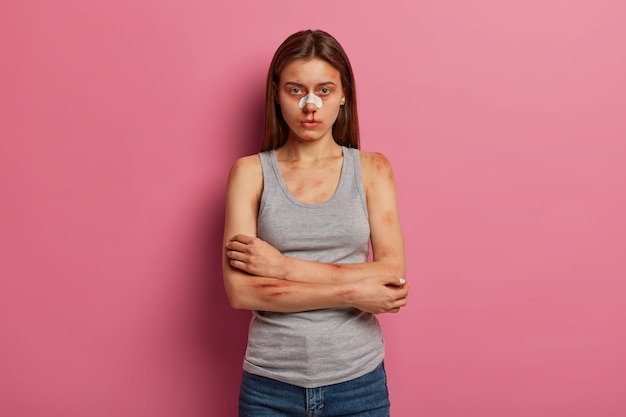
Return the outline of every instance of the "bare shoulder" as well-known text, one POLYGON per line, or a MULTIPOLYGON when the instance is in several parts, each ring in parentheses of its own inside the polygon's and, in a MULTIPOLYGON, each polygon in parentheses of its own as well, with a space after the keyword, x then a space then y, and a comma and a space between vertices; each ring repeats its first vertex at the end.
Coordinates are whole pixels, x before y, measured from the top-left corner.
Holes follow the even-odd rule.
POLYGON ((379 152, 364 151, 360 151, 360 157, 362 173, 364 180, 371 182, 377 179, 389 179, 393 181, 393 173, 391 163, 385 155, 379 152))
POLYGON ((247 194, 260 195, 263 185, 263 177, 261 163, 258 155, 250 155, 237 159, 231 166, 228 179, 229 188, 231 191, 241 195, 240 193, 247 194))
POLYGON ((234 175, 262 175, 262 170, 260 160, 258 155, 250 155, 239 158, 232 165, 230 171, 231 176, 234 175))

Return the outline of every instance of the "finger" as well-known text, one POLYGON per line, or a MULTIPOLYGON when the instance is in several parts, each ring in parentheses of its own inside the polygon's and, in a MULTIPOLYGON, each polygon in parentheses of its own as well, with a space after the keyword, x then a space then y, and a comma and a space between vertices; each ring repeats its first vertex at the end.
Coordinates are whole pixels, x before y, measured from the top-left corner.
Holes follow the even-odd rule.
POLYGON ((236 251, 230 250, 225 252, 227 253, 226 254, 229 259, 238 261, 243 262, 247 261, 247 257, 243 253, 236 251))
POLYGON ((226 244, 227 249, 235 251, 244 252, 248 246, 244 243, 242 243, 238 241, 230 241, 226 244))
POLYGON ((245 263, 238 260, 230 260, 230 262, 229 262, 231 266, 237 269, 239 269, 247 272, 246 269, 246 265, 245 263))
POLYGON ((408 301, 406 297, 401 299, 400 299, 396 301, 395 306, 396 307, 399 309, 399 308, 404 307, 407 305, 407 301, 408 301))
POLYGON ((399 288, 404 286, 406 284, 406 280, 403 278, 390 277, 386 277, 385 281, 385 285, 399 288))
POLYGON ((237 234, 230 240, 237 242, 235 241, 241 242, 245 244, 251 243, 255 238, 255 237, 243 234, 237 234))

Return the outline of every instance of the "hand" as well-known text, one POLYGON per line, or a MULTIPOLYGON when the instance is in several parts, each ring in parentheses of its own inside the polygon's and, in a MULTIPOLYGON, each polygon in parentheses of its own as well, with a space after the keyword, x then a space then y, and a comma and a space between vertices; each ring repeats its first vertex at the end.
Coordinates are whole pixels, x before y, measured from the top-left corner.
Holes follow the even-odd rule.
POLYGON ((241 234, 237 234, 226 245, 226 255, 230 260, 230 265, 235 268, 239 269, 253 275, 282 279, 286 279, 287 270, 285 266, 286 257, 279 252, 276 248, 259 238, 241 234))
POLYGON ((375 314, 384 313, 397 313, 399 309, 407 304, 408 290, 408 283, 403 279, 395 277, 383 276, 375 276, 362 279, 354 283, 354 289, 349 291, 348 295, 351 299, 351 305, 359 310, 375 314))

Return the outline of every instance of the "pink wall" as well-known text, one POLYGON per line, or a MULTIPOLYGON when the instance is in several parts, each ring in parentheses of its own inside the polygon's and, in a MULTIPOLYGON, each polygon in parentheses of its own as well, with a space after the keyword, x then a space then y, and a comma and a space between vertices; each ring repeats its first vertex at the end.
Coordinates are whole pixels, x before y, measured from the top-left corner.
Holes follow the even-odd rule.
POLYGON ((257 151, 260 139, 264 76, 273 52, 286 35, 303 28, 324 28, 337 36, 352 58, 359 90, 364 149, 385 152, 395 166, 407 243, 411 302, 399 315, 382 317, 387 341, 387 361, 394 417, 619 417, 626 415, 626 220, 626 2, 615 0, 444 0, 368 2, 347 0, 206 2, 183 0, 95 0, 6 2, 0 7, 2 54, 0 137, 0 415, 8 417, 61 416, 234 417, 248 315, 228 308, 219 274, 224 185, 229 165, 236 157, 257 151))

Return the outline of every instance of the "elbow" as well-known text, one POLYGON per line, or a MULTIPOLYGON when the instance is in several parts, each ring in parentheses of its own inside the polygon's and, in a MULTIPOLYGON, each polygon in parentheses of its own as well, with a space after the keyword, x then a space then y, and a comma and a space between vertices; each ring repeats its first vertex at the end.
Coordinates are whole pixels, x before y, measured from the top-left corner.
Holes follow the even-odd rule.
POLYGON ((236 310, 246 310, 246 309, 243 304, 243 303, 238 302, 234 302, 232 299, 228 301, 231 307, 232 308, 236 310))
POLYGON ((259 302, 258 295, 255 295, 255 293, 245 286, 235 285, 231 283, 231 285, 226 282, 225 288, 229 304, 233 309, 240 310, 260 310, 262 306, 259 302))
POLYGON ((244 299, 239 295, 237 291, 235 291, 232 289, 226 288, 226 292, 229 304, 230 304, 231 308, 238 310, 249 309, 244 299))
POLYGON ((229 303, 232 308, 238 310, 246 308, 245 303, 241 295, 241 291, 238 291, 235 285, 232 284, 229 280, 224 277, 224 287, 227 297, 229 303))
POLYGON ((287 284, 279 282, 275 279, 261 278, 252 276, 235 274, 230 275, 224 274, 224 286, 230 306, 234 309, 241 310, 267 310, 268 305, 272 303, 268 299, 268 290, 272 296, 280 293, 280 287, 287 284), (255 282, 254 279, 261 279, 261 282, 255 282))
POLYGON ((229 294, 228 298, 231 308, 238 310, 250 310, 249 306, 240 298, 242 297, 230 296, 229 294))
POLYGON ((245 280, 232 270, 232 269, 229 265, 225 265, 223 272, 223 283, 225 292, 229 303, 232 308, 238 310, 246 309, 250 310, 249 305, 246 289, 245 280))

